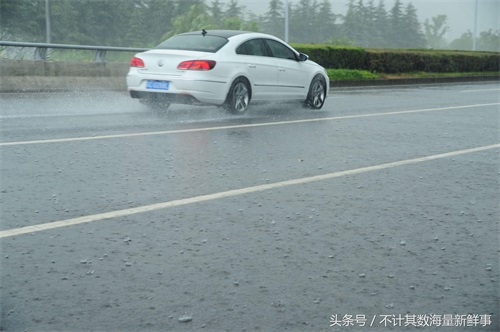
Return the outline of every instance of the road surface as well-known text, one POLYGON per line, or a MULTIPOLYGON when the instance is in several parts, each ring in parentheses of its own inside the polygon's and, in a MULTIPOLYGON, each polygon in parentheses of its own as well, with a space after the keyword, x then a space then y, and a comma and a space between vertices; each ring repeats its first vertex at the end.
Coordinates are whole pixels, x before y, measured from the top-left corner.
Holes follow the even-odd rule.
POLYGON ((1 141, 0 145, 1 255, 1 331, 420 331, 499 331, 499 124, 500 86, 496 83, 335 90, 321 111, 308 111, 294 105, 257 106, 241 117, 231 116, 216 108, 173 106, 165 116, 154 115, 123 93, 0 94, 1 141))

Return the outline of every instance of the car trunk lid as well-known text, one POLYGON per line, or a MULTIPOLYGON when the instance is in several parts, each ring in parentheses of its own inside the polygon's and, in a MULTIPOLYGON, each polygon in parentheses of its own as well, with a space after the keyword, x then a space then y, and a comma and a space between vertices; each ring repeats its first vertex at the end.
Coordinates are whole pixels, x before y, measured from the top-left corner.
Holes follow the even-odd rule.
POLYGON ((189 60, 208 59, 214 54, 212 53, 175 50, 152 50, 138 54, 137 57, 143 60, 145 66, 138 71, 145 74, 153 74, 164 75, 181 76, 186 71, 177 69, 177 67, 181 62, 189 60))

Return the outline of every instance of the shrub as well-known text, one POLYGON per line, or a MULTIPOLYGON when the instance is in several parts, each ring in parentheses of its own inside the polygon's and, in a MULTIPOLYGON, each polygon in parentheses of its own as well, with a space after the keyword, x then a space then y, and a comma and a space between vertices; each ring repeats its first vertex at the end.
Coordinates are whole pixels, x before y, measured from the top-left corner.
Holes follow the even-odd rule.
POLYGON ((303 44, 293 44, 292 46, 298 51, 307 54, 311 60, 316 62, 326 68, 343 69, 361 69, 365 62, 366 53, 363 48, 347 46, 316 45, 303 44))
POLYGON ((428 72, 439 72, 443 73, 450 72, 467 72, 496 71, 500 70, 500 53, 475 52, 437 51, 427 50, 423 51, 417 50, 367 50, 366 55, 365 70, 387 73, 400 73, 421 71, 428 72))
POLYGON ((360 47, 344 46, 297 44, 291 45, 298 51, 309 55, 310 59, 316 62, 326 68, 337 69, 342 69, 365 70, 370 72, 387 73, 430 72, 438 72, 442 73, 453 72, 470 72, 493 71, 500 71, 500 53, 492 52, 457 51, 427 50, 370 49, 366 50, 360 47))

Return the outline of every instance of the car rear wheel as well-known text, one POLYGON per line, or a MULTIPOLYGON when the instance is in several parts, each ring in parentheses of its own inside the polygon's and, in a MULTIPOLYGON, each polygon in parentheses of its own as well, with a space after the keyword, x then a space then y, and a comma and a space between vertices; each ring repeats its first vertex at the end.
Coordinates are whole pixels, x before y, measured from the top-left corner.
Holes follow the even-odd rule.
POLYGON ((251 96, 249 84, 247 80, 243 78, 237 78, 233 83, 229 91, 225 102, 223 106, 226 110, 233 114, 241 114, 245 113, 248 108, 251 96))
POLYGON ((326 97, 326 83, 323 77, 319 75, 314 77, 311 83, 308 95, 304 105, 308 108, 313 109, 320 109, 323 107, 326 97))

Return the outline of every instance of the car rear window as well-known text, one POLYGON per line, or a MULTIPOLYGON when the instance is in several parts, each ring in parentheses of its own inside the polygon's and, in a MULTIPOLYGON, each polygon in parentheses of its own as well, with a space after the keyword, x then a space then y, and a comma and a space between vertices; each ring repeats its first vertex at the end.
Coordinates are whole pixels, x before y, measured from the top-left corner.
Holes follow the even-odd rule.
POLYGON ((205 36, 201 35, 181 35, 175 36, 163 42, 154 48, 159 49, 186 50, 193 51, 198 51, 215 53, 227 43, 228 39, 223 37, 215 36, 205 36))

